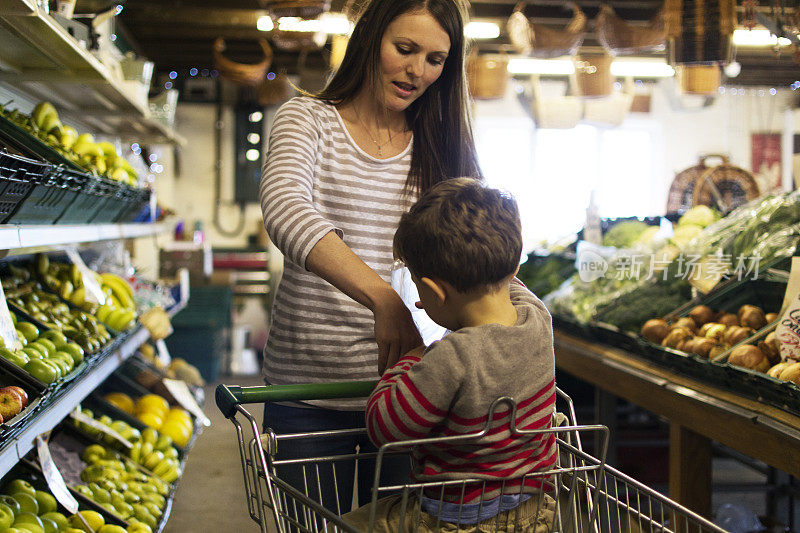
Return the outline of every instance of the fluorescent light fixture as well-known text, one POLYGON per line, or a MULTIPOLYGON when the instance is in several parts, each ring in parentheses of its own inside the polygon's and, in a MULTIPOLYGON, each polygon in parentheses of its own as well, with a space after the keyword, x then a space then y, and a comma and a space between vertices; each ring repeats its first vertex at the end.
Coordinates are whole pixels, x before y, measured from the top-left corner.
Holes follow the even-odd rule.
POLYGON ((620 77, 649 78, 672 77, 675 73, 673 68, 664 61, 641 59, 643 60, 630 59, 618 60, 613 61, 610 68, 613 76, 620 77))
POLYGON ((303 32, 320 33, 346 35, 351 32, 351 24, 344 14, 325 13, 316 19, 303 19, 296 17, 282 17, 278 19, 278 28, 280 31, 303 32))
POLYGON ((465 36, 471 39, 493 39, 499 37, 500 33, 500 29, 497 24, 490 22, 482 22, 474 21, 468 23, 465 28, 464 31, 465 36))
POLYGON ((551 60, 528 58, 513 58, 509 60, 507 69, 510 74, 533 74, 556 75, 571 75, 574 71, 574 65, 571 60, 563 59, 549 59, 551 60))
POLYGON ((773 34, 767 29, 755 29, 751 30, 741 29, 735 29, 733 35, 733 43, 738 46, 747 47, 763 47, 779 45, 780 46, 787 46, 791 44, 791 40, 784 37, 778 37, 773 34))
POLYGON ((267 32, 272 30, 274 28, 274 24, 271 17, 265 15, 259 17, 257 21, 257 29, 261 31, 267 32))

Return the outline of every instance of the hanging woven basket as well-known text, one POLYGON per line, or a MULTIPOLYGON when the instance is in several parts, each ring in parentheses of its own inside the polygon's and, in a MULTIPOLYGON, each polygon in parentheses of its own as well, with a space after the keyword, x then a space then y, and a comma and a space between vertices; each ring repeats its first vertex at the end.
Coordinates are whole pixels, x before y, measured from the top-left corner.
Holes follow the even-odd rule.
POLYGON ((324 46, 327 39, 327 34, 320 32, 316 33, 295 31, 283 31, 276 29, 271 33, 271 39, 275 47, 280 50, 290 52, 313 51, 318 50, 324 46))
POLYGON ((665 18, 664 11, 660 10, 654 18, 645 26, 635 26, 630 24, 618 17, 611 6, 603 4, 594 22, 597 38, 604 48, 612 55, 622 55, 664 50, 666 39, 665 18))
POLYGON ((546 59, 575 54, 583 41, 587 24, 587 19, 585 15, 576 4, 570 2, 569 7, 573 8, 573 16, 569 24, 563 29, 554 29, 532 21, 524 15, 525 2, 519 2, 507 22, 507 29, 511 43, 519 53, 538 58, 546 59))
POLYGON ((692 94, 714 96, 718 94, 719 87, 721 83, 721 70, 718 64, 714 63, 709 65, 697 64, 684 64, 676 66, 676 78, 683 94, 692 94))
POLYGON ((728 62, 731 54, 731 39, 736 22, 735 0, 665 0, 665 27, 671 63, 695 63, 728 62))
POLYGON ((226 47, 225 42, 222 38, 217 38, 214 43, 213 48, 213 58, 215 67, 219 72, 221 76, 235 83, 246 86, 256 86, 263 82, 271 65, 273 57, 273 53, 272 49, 267 41, 263 39, 259 39, 259 43, 262 49, 263 55, 263 60, 255 64, 238 63, 230 60, 222 55, 226 47))
POLYGON ((504 55, 478 55, 475 49, 468 56, 467 67, 467 73, 469 93, 472 98, 479 99, 495 99, 504 97, 509 80, 508 65, 508 57, 504 55))
POLYGON ((305 19, 313 19, 330 10, 330 0, 265 0, 265 7, 272 17, 276 19, 283 17, 295 17, 305 19))
POLYGON ((611 65, 613 58, 607 54, 578 54, 574 60, 578 94, 584 97, 604 97, 612 94, 615 78, 611 72, 611 65))

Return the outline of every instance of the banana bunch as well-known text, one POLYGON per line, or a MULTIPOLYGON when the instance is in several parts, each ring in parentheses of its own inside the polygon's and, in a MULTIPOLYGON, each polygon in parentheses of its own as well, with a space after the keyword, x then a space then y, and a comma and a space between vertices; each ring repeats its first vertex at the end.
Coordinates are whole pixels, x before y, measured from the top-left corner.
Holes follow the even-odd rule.
POLYGON ((135 304, 133 290, 129 283, 118 275, 111 273, 102 273, 97 276, 102 288, 107 297, 106 303, 97 309, 96 316, 102 322, 106 323, 118 331, 124 331, 128 329, 136 318, 135 304))
POLYGON ((29 117, 16 110, 7 113, 0 108, 2 114, 30 133, 48 144, 68 159, 97 174, 136 187, 139 175, 126 159, 120 156, 113 144, 106 142, 96 143, 93 136, 88 133, 79 134, 73 127, 62 124, 55 107, 45 100, 37 104, 29 117))

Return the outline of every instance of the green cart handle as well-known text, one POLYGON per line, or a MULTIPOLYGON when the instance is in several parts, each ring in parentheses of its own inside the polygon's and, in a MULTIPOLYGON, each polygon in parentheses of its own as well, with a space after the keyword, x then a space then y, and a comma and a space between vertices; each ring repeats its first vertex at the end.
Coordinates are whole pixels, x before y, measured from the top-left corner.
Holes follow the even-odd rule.
POLYGON ((377 380, 370 381, 359 381, 280 385, 254 386, 249 387, 218 385, 215 392, 215 400, 220 411, 228 418, 235 416, 237 405, 243 404, 303 400, 312 400, 368 397, 375 388, 377 380))

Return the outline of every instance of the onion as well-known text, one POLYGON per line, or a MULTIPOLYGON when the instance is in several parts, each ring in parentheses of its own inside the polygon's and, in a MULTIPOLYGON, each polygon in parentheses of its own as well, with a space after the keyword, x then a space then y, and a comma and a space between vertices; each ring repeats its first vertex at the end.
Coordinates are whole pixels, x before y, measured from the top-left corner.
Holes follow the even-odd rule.
POLYGON ((762 372, 766 372, 770 366, 769 362, 758 347, 751 345, 743 345, 734 349, 731 353, 728 360, 729 363, 735 365, 762 372))
POLYGON ((693 308, 689 313, 689 318, 690 316, 699 327, 706 323, 711 322, 714 318, 715 314, 713 310, 707 306, 703 305, 698 305, 693 308))
POLYGON ((658 344, 669 334, 670 328, 666 321, 662 319, 651 319, 644 324, 641 330, 641 336, 651 342, 658 344))

